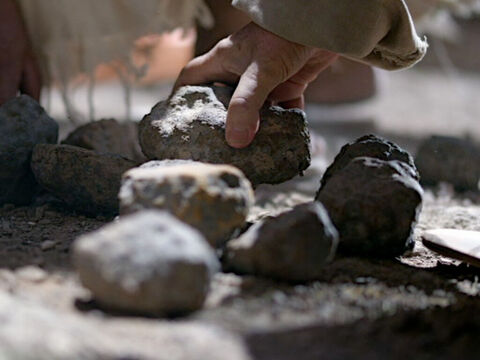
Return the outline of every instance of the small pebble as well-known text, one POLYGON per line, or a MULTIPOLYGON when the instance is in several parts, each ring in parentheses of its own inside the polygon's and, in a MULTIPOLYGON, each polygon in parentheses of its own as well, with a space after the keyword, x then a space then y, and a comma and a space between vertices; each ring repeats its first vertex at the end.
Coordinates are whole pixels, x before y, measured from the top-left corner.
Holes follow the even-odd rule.
POLYGON ((52 249, 56 246, 57 243, 55 241, 51 240, 47 240, 41 243, 41 249, 42 251, 46 251, 52 249))
POLYGON ((16 274, 20 279, 36 283, 42 282, 46 279, 48 274, 42 269, 37 266, 34 266, 30 265, 28 266, 22 267, 16 270, 16 274))

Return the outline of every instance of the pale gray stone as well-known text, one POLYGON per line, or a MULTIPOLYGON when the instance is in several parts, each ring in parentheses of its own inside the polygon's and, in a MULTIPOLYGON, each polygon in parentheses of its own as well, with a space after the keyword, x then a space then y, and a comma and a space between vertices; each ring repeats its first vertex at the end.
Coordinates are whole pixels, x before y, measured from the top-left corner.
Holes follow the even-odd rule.
POLYGON ((84 286, 90 290, 97 301, 107 307, 128 312, 161 315, 182 314, 197 310, 202 307, 209 288, 212 275, 220 268, 214 251, 199 232, 165 212, 150 210, 119 218, 118 222, 107 225, 93 233, 83 236, 76 240, 73 246, 73 258, 75 267, 84 286))

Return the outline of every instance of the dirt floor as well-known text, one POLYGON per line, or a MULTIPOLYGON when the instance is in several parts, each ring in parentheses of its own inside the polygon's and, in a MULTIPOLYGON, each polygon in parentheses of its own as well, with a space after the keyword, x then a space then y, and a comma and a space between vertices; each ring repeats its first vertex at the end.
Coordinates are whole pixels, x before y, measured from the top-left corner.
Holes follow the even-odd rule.
MULTIPOLYGON (((307 284, 282 284, 263 279, 225 274, 216 277, 204 310, 181 319, 156 319, 114 314, 98 307, 75 277, 70 264, 69 246, 77 236, 94 230, 112 220, 104 217, 90 218, 70 212, 60 202, 45 194, 39 197, 34 205, 27 207, 3 206, 0 210, 0 290, 16 301, 55 311, 59 325, 71 318, 77 323, 95 327, 96 331, 114 334, 117 341, 134 347, 145 346, 143 334, 168 325, 216 326, 242 336, 254 360, 298 359, 398 359, 412 356, 416 359, 478 359, 480 355, 480 284, 478 280, 480 270, 435 254, 422 246, 419 240, 423 230, 438 227, 480 230, 480 202, 476 196, 455 195, 446 185, 426 192, 424 206, 416 232, 417 245, 414 250, 401 258, 388 261, 353 258, 336 258, 325 270, 323 278, 316 282, 307 284)), ((305 176, 277 187, 265 186, 257 189, 257 203, 250 216, 251 221, 312 199, 322 172, 342 143, 368 130, 343 124, 340 137, 338 129, 325 128, 321 131, 327 140, 316 137, 316 155, 312 167, 305 176)), ((419 141, 396 136, 394 140, 413 151, 419 141)), ((160 352, 162 343, 151 341, 149 348, 160 352)))

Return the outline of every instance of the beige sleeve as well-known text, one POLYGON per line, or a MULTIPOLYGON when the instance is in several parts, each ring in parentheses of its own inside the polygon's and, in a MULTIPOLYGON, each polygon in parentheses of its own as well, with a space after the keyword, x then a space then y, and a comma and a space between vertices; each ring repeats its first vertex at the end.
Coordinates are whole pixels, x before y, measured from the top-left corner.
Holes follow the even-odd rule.
POLYGON ((422 59, 426 52, 428 44, 417 35, 412 19, 404 0, 233 0, 233 5, 249 14, 253 21, 264 28, 291 41, 332 51, 352 59, 390 70, 405 68, 413 65, 422 59))

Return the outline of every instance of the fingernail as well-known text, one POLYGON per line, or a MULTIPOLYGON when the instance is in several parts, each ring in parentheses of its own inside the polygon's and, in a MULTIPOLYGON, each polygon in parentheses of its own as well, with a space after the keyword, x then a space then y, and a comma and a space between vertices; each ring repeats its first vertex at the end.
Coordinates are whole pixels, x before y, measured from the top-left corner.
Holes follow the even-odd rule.
POLYGON ((239 148, 245 147, 249 145, 251 141, 251 137, 249 129, 236 128, 232 128, 227 131, 227 141, 230 145, 234 147, 239 148))

